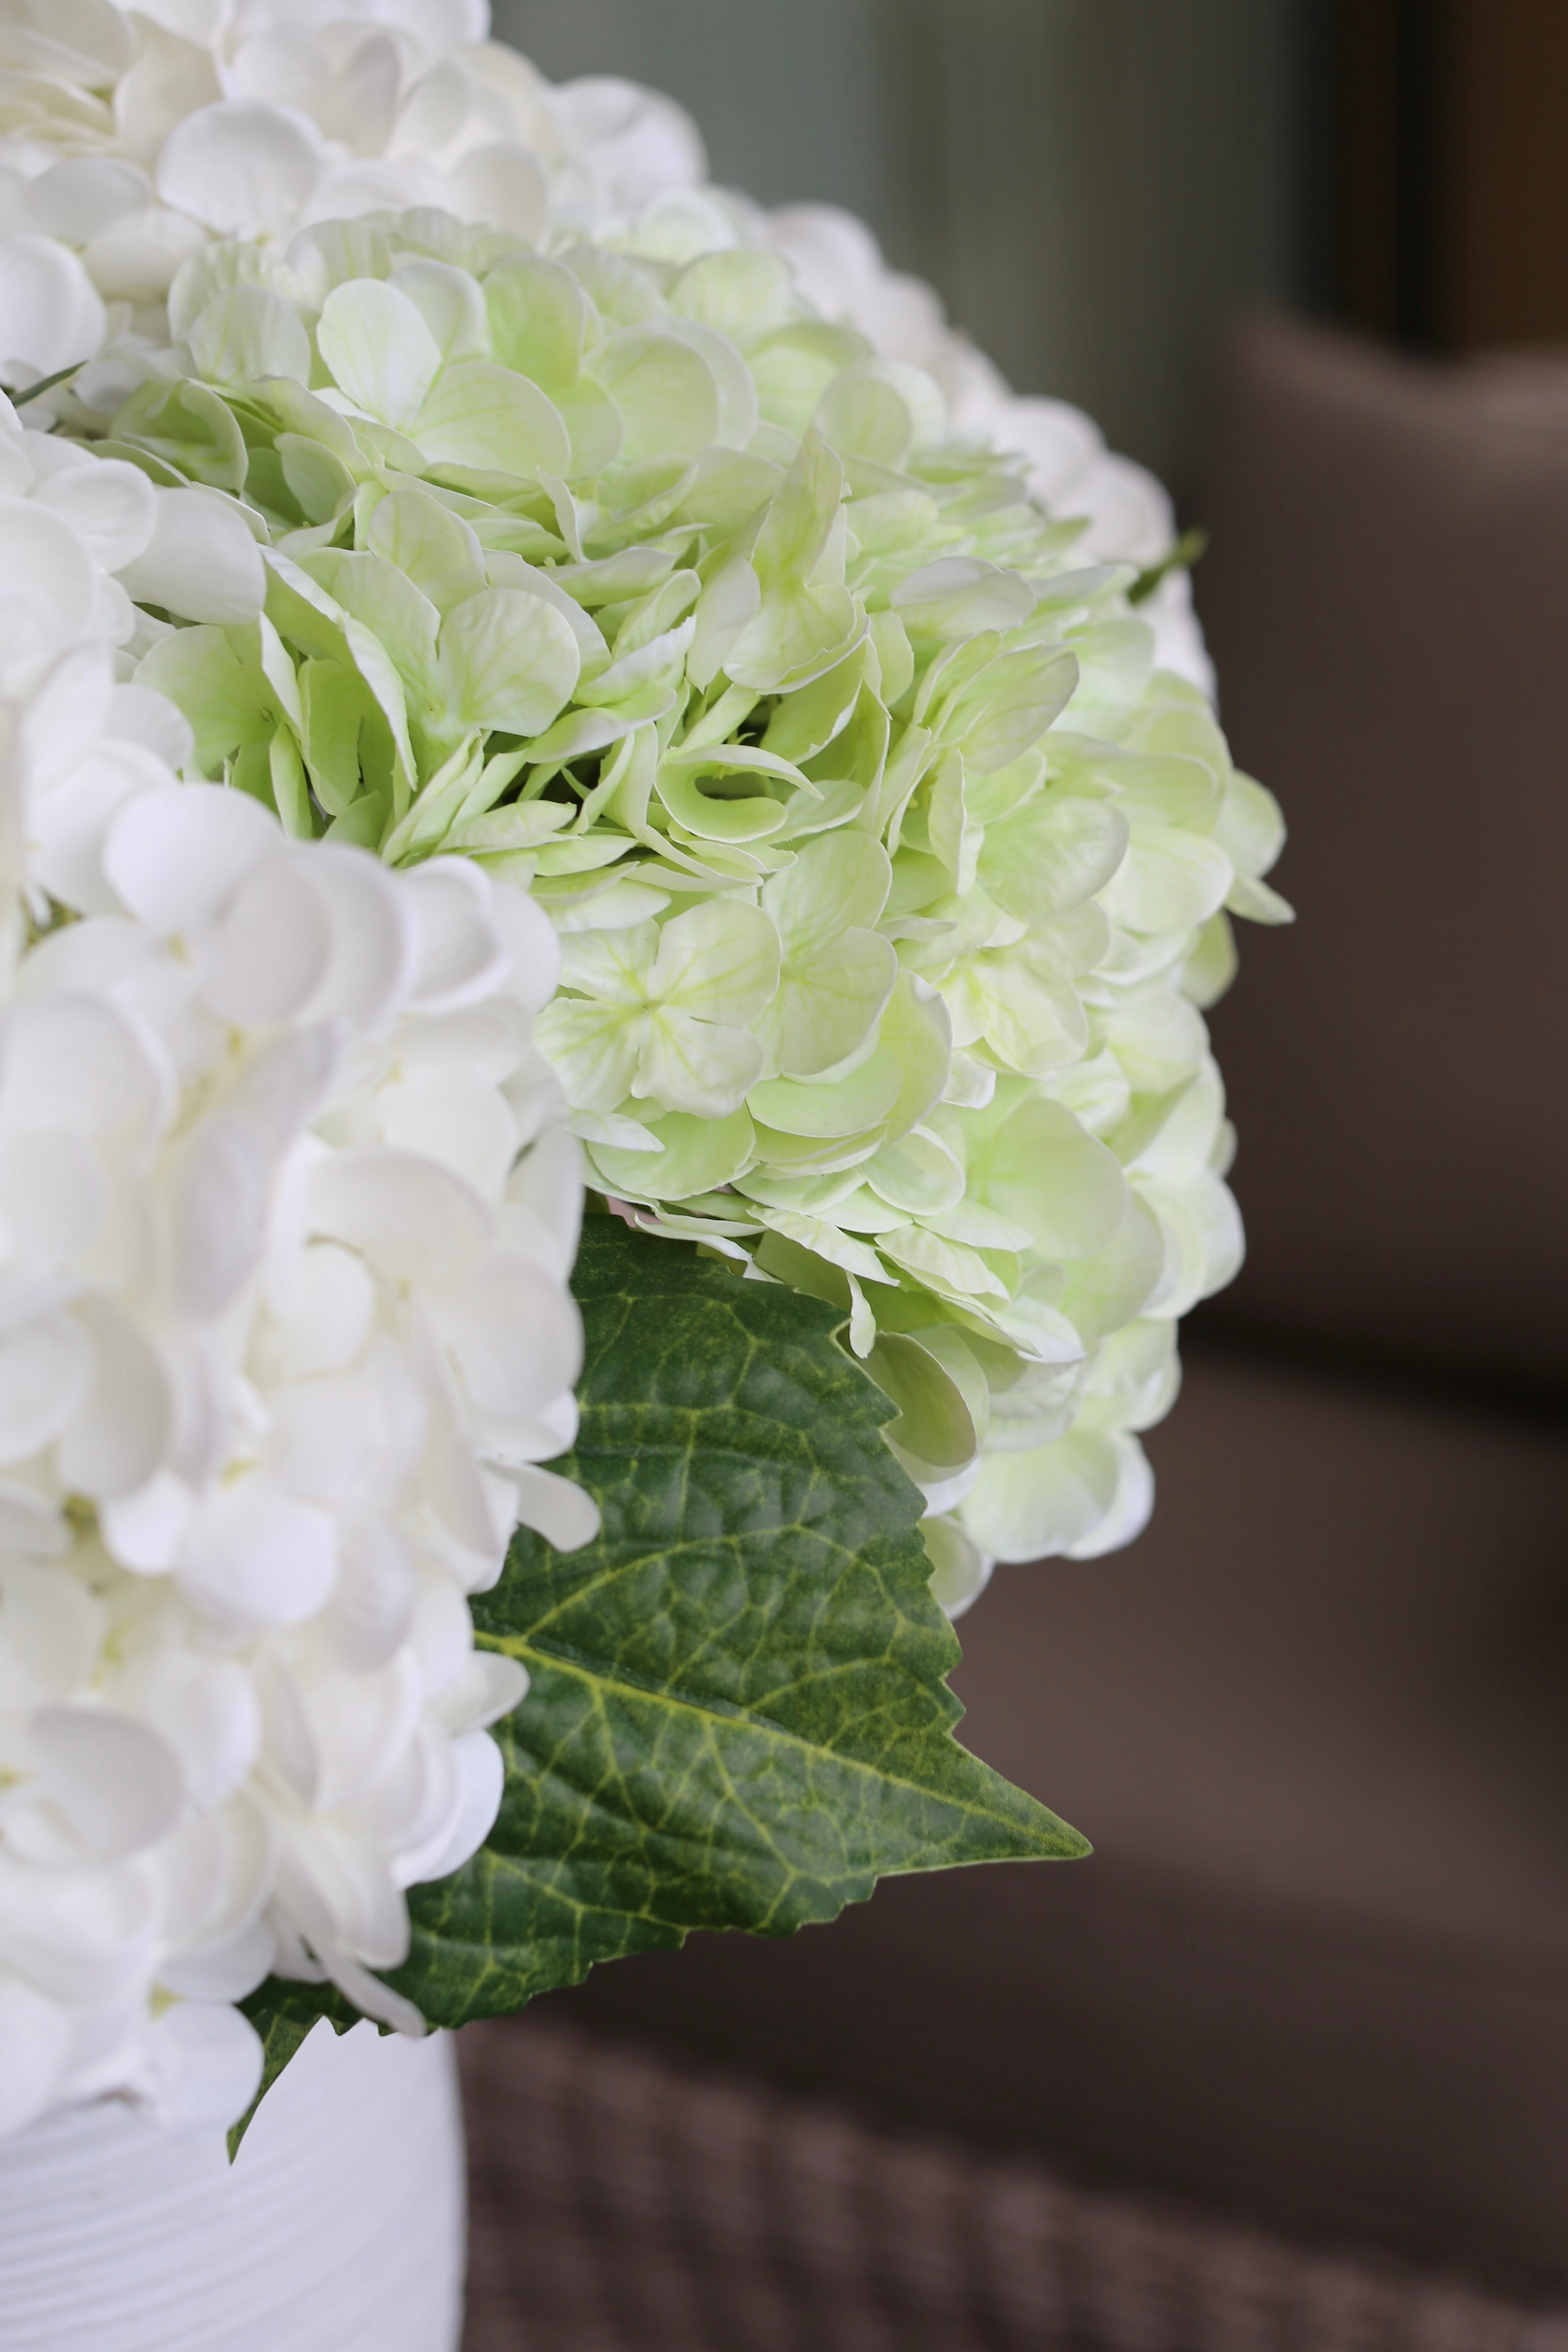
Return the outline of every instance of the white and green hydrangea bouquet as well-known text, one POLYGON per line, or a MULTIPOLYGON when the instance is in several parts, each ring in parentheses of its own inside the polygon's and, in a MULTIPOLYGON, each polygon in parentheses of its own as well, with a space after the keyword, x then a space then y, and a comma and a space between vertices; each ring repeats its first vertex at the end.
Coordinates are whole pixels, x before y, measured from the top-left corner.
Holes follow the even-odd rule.
POLYGON ((453 2026, 701 1927, 784 1933, 865 1896, 881 1873, 1083 1851, 1078 1836, 958 1747, 950 1623, 1000 1561, 1098 1555, 1137 1534, 1152 1499, 1139 1435, 1175 1397, 1177 1319, 1239 1262, 1222 1093, 1202 1013, 1233 975, 1230 914, 1278 921, 1276 806, 1227 757, 1162 494, 1059 404, 1016 399, 852 220, 820 210, 770 215, 707 185, 697 135, 668 101, 612 81, 553 88, 487 35, 479 0, 0 0, 0 2132, 67 2101, 130 2095, 193 2130, 236 2125, 317 2019, 453 2026))

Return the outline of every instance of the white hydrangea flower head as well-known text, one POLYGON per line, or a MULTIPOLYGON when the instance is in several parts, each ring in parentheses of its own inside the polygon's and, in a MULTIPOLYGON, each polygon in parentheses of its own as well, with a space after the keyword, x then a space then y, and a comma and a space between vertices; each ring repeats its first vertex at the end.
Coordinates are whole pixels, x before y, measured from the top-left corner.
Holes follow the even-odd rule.
POLYGON ((1229 910, 1272 921, 1289 913, 1261 880, 1283 838, 1269 795, 1234 770, 1205 697, 1156 663, 1131 565, 1084 561, 1082 519, 1052 520, 1004 451, 952 421, 935 377, 816 310, 782 257, 729 234, 733 206, 696 190, 540 252, 428 211, 309 229, 287 249, 212 246, 185 264, 170 292, 174 352, 113 421, 115 446, 205 463, 226 417, 247 507, 267 537, 267 613, 252 628, 183 627, 149 649, 137 676, 180 704, 194 731, 193 770, 269 793, 291 830, 374 847, 395 865, 458 852, 532 889, 563 937, 562 991, 537 1024, 599 1185, 649 1223, 844 1303, 855 1344, 901 1408, 891 1438, 940 1516, 941 1591, 957 1607, 997 1557, 1088 1556, 1137 1532, 1152 1491, 1137 1435, 1173 1397, 1175 1318, 1235 1272, 1241 1234, 1224 1177, 1231 1142, 1200 1009, 1230 977, 1229 910))
MULTIPOLYGON (((523 1696, 522 1670, 475 1649, 467 1596, 494 1581, 519 1522, 571 1549, 594 1532, 592 1504, 542 1465, 571 1442, 582 1337, 566 1284, 582 1196, 578 1156, 531 1026, 555 983, 555 938, 527 897, 449 857, 403 875, 353 846, 295 844, 247 793, 178 782, 166 769, 110 809, 87 907, 13 957, 0 1028, 0 2132, 20 2128, 54 2102, 125 2092, 192 2129, 232 2122, 255 2091, 260 2046, 235 2004, 272 1971, 335 1980, 370 2015, 418 2024, 376 1976, 407 1951, 406 1887, 456 1869, 486 1837, 500 1797, 500 1756, 485 1727, 523 1696)), ((24 892, 18 761, 37 705, 9 708, 10 896, 24 892)))

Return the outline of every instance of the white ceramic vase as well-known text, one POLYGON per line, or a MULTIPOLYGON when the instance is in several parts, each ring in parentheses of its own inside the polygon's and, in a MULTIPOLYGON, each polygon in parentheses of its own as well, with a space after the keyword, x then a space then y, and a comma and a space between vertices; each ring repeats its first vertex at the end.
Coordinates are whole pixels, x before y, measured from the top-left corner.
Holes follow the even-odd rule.
POLYGON ((412 2042, 363 2025, 339 2038, 320 2025, 266 2099, 232 2168, 221 2144, 176 2141, 135 2109, 111 2101, 56 2116, 0 2147, 0 2346, 7 2352, 457 2352, 461 2328, 466 2187, 454 2049, 447 2036, 412 2042))

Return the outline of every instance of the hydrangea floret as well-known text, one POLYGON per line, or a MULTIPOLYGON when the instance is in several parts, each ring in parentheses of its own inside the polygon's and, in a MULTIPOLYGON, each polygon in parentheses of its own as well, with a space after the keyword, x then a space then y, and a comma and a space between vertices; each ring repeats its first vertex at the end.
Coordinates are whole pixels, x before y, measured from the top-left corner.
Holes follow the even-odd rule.
POLYGON ((468 1595, 493 1582, 519 1521, 577 1545, 597 1523, 587 1497, 541 1465, 571 1442, 582 1335, 566 1286, 582 1200, 579 1154, 531 1029, 559 968, 554 932, 526 896, 453 857, 401 875, 361 848, 294 843, 255 797, 178 782, 190 730, 163 697, 116 676, 171 626, 135 611, 126 592, 140 565, 165 610, 256 611, 261 561, 237 509, 209 490, 154 488, 138 468, 30 432, 0 414, 0 538, 9 588, 0 668, 0 2134, 62 2099, 134 2093, 177 2126, 212 2129, 247 2106, 261 2067, 258 2034, 234 2005, 269 1974, 331 1979, 371 2015, 412 2027, 417 2016, 374 1976, 407 1949, 405 1888, 455 1869, 487 1836, 500 1796, 500 1756, 484 1727, 517 1704, 527 1679, 512 1661, 475 1653, 468 1595))
POLYGON ((646 230, 540 253, 427 212, 308 230, 289 250, 214 246, 186 263, 171 291, 172 356, 115 418, 114 444, 179 469, 220 464, 268 541, 266 617, 252 629, 182 628, 150 650, 138 672, 191 719, 197 769, 272 797, 291 829, 373 846, 396 865, 457 852, 532 889, 563 934, 563 990, 538 1024, 598 1182, 659 1232, 697 1237, 768 1276, 841 1298, 857 1349, 902 1409, 891 1438, 930 1498, 943 1592, 959 1606, 997 1559, 1093 1554, 1137 1532, 1152 1492, 1137 1434, 1174 1395, 1176 1318, 1236 1270, 1241 1234, 1224 1178, 1230 1138, 1200 1010, 1231 972, 1228 910, 1273 920, 1286 911, 1261 878, 1282 839, 1269 795, 1234 770, 1206 700, 1154 663, 1129 567, 1084 562, 1079 526, 1043 512, 1002 450, 953 428, 934 379, 813 311, 781 257, 742 244, 675 254, 668 205, 646 230))

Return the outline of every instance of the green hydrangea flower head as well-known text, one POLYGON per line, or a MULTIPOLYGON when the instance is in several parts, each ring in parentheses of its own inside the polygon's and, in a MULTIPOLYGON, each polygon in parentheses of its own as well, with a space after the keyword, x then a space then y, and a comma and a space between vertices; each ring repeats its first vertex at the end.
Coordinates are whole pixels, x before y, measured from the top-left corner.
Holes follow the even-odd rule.
POLYGON ((174 347, 112 423, 110 452, 239 499, 266 555, 267 610, 257 625, 171 629, 141 667, 192 722, 195 769, 258 794, 292 831, 367 845, 402 866, 458 852, 532 888, 563 940, 563 988, 537 1024, 599 1183, 630 1215, 844 1306, 852 1344, 900 1408, 889 1438, 927 1494, 937 1590, 956 1609, 999 1559, 1097 1553, 1138 1531, 1152 1493, 1137 1436, 1174 1396, 1176 1319, 1240 1263, 1222 1090, 1201 1014, 1234 968, 1228 916, 1288 917, 1264 878, 1284 835, 1268 793, 1237 771, 1202 693, 1155 667, 1131 567, 1083 561, 1080 525, 1033 502, 1006 451, 952 427, 934 381, 811 310, 781 256, 746 245, 717 205, 663 205, 605 239, 525 244, 427 211, 310 228, 288 249, 214 244, 184 264, 170 295, 174 347))

